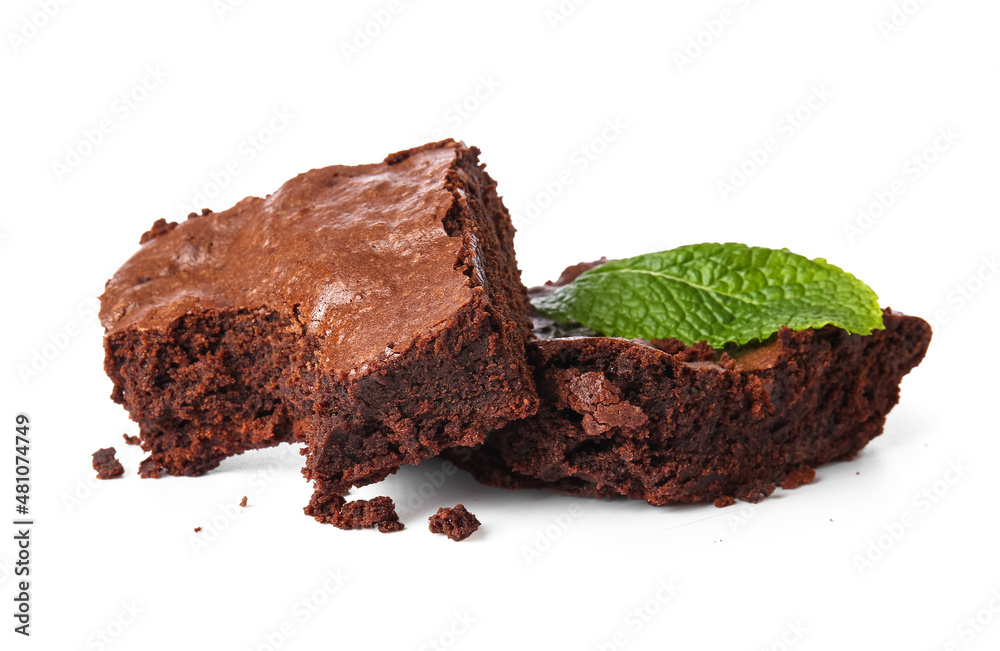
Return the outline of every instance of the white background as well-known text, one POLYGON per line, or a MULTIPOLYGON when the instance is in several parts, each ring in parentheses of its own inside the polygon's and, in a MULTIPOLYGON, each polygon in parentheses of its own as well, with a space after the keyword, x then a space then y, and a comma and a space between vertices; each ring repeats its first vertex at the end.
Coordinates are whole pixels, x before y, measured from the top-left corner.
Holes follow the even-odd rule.
POLYGON ((61 3, 52 18, 37 15, 44 2, 6 0, 0 20, 3 128, 0 275, 2 279, 3 519, 8 520, 0 553, 4 649, 311 649, 315 648, 594 649, 884 649, 996 649, 1000 643, 1000 564, 997 560, 997 280, 984 259, 996 264, 1000 51, 997 2, 840 1, 585 2, 554 23, 555 2, 404 1, 367 44, 357 36, 390 2, 245 1, 222 13, 212 0, 147 3, 105 0, 61 3), (824 257, 869 282, 887 306, 936 321, 928 358, 902 384, 902 399, 879 438, 854 462, 822 467, 815 483, 752 505, 663 507, 487 489, 460 473, 434 488, 438 461, 411 468, 356 495, 395 497, 407 527, 402 533, 343 532, 301 514, 311 490, 298 472, 302 459, 291 446, 232 459, 204 478, 141 480, 135 473, 142 452, 120 440, 137 429, 111 400, 92 302, 155 218, 179 219, 191 208, 225 209, 246 195, 264 195, 298 172, 334 163, 362 163, 448 135, 478 146, 519 224, 518 255, 526 284, 539 283, 580 260, 637 254, 702 241, 740 241, 824 257), (13 635, 13 417, 23 411, 32 417, 33 637, 13 635), (427 532, 426 518, 440 506, 463 501, 484 526, 461 545, 427 532), (128 473, 119 481, 97 482, 89 465, 93 450, 115 445, 128 473), (251 506, 231 515, 243 494, 251 506))

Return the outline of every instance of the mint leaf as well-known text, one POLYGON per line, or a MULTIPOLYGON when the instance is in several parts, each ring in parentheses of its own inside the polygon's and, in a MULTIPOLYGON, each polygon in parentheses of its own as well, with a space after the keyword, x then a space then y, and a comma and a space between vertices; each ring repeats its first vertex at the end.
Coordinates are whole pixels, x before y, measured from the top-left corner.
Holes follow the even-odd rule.
POLYGON ((544 315, 560 323, 577 322, 607 336, 651 339, 672 337, 691 345, 702 340, 717 348, 731 342, 742 345, 754 339, 765 340, 784 326, 797 330, 834 325, 854 333, 867 334, 884 327, 877 295, 857 278, 820 258, 811 260, 783 249, 777 250, 732 243, 704 243, 607 263, 583 273, 573 282, 532 303, 544 315))

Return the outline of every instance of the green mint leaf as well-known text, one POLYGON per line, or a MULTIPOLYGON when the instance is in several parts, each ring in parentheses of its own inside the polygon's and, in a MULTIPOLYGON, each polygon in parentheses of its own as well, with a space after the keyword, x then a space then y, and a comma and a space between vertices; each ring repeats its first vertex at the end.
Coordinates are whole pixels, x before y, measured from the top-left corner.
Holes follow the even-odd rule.
POLYGON ((829 323, 854 333, 867 334, 884 327, 877 295, 857 278, 820 258, 812 260, 785 250, 776 250, 735 243, 704 243, 606 263, 581 274, 574 282, 532 302, 538 311, 560 323, 577 322, 607 336, 651 339, 672 337, 691 345, 703 340, 716 349, 730 342, 742 345, 754 339, 765 340, 785 325, 794 330, 819 328, 829 323))

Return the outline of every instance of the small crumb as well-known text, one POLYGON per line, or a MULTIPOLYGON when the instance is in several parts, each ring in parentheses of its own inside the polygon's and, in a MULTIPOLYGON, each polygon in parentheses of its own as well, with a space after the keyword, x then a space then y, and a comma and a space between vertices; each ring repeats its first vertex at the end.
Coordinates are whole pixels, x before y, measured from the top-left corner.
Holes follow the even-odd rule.
POLYGON ((124 468, 120 462, 115 458, 116 452, 114 447, 100 449, 92 455, 92 468, 97 471, 97 478, 102 480, 122 477, 124 473, 124 468))
POLYGON ((197 533, 201 531, 203 529, 200 527, 196 527, 195 529, 194 527, 194 532, 197 533))
POLYGON ((137 436, 131 436, 124 432, 123 436, 125 443, 131 445, 140 445, 140 438, 137 436))
POLYGON ((859 470, 857 473, 856 471, 856 475, 860 475, 860 474, 859 470))
POLYGON ((805 466, 786 475, 780 484, 783 490, 792 490, 804 484, 808 484, 815 479, 816 474, 815 469, 805 466))
POLYGON ((481 523, 475 515, 466 510, 463 504, 459 503, 453 508, 442 507, 433 515, 429 519, 429 528, 431 532, 445 535, 453 541, 461 541, 467 538, 479 528, 481 523))
POLYGON ((714 505, 718 508, 722 508, 730 506, 735 503, 735 498, 730 496, 719 496, 714 501, 714 505))
POLYGON ((245 508, 247 505, 247 497, 243 496, 241 502, 240 500, 239 506, 245 508))
POLYGON ((835 522, 834 521, 832 518, 828 520, 831 522, 835 522))
POLYGON ((400 531, 404 528, 404 523, 396 521, 382 521, 377 526, 378 531, 382 533, 388 533, 400 531))
POLYGON ((159 478, 160 474, 160 465, 150 456, 140 462, 138 473, 142 478, 159 478))
POLYGON ((377 527, 378 531, 385 533, 400 531, 405 527, 399 520, 392 498, 380 496, 369 500, 360 500, 344 503, 329 515, 326 520, 338 528, 350 530, 377 527))

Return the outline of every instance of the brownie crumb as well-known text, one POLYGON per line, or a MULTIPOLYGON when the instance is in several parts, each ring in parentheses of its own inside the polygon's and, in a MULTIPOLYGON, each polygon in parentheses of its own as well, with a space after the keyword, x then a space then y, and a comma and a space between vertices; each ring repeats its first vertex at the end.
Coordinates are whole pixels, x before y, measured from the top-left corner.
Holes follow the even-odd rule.
POLYGON ((150 456, 140 462, 138 474, 143 478, 159 478, 161 469, 158 463, 150 456))
POLYGON ((243 496, 241 502, 240 500, 239 506, 245 508, 247 505, 247 497, 243 496))
POLYGON ((197 533, 201 531, 203 529, 200 527, 196 527, 195 529, 194 527, 194 532, 197 533))
POLYGON ((442 507, 433 515, 429 519, 429 528, 431 532, 446 535, 450 540, 461 541, 467 538, 479 528, 481 523, 475 515, 466 510, 463 504, 460 503, 453 508, 442 507))
POLYGON ((384 521, 377 524, 378 531, 382 533, 388 533, 400 531, 404 528, 404 523, 397 521, 384 521))
POLYGON ((310 512, 318 521, 331 524, 341 529, 351 530, 377 527, 380 532, 387 533, 403 530, 404 526, 399 520, 394 503, 391 498, 383 496, 377 497, 370 500, 357 500, 347 503, 342 496, 328 496, 321 516, 315 512, 310 512))
POLYGON ((124 432, 123 437, 126 444, 131 445, 140 445, 140 438, 137 436, 131 436, 124 432))
POLYGON ((120 462, 115 458, 116 450, 112 447, 107 448, 103 448, 94 453, 92 459, 92 463, 93 469, 97 471, 97 479, 109 479, 121 477, 124 473, 124 468, 120 462))
POLYGON ((785 490, 790 490, 811 482, 815 479, 816 471, 808 465, 787 474, 781 482, 781 488, 785 490))
POLYGON ((140 246, 176 228, 178 224, 175 222, 168 222, 162 218, 155 221, 151 228, 140 237, 140 246))
POLYGON ((728 496, 718 496, 714 501, 714 505, 718 508, 722 508, 727 507, 733 505, 736 501, 734 497, 728 496))

